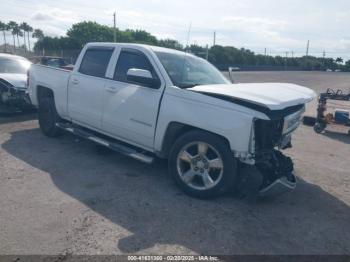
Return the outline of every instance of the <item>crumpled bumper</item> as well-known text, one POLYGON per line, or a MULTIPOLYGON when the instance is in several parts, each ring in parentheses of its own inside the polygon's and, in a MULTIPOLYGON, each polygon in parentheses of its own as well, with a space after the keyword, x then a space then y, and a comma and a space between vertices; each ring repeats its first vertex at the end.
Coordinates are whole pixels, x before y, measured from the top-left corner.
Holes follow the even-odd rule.
POLYGON ((292 191, 296 188, 297 181, 296 177, 293 172, 288 175, 288 177, 284 176, 276 180, 268 186, 261 189, 260 190, 258 194, 261 197, 266 197, 279 195, 292 191))
POLYGON ((263 183, 262 183, 258 193, 259 196, 264 197, 278 195, 288 192, 292 191, 295 189, 297 181, 296 177, 294 174, 294 166, 292 161, 290 157, 284 155, 279 151, 275 150, 271 152, 270 159, 264 163, 257 166, 259 170, 263 176, 263 183))
POLYGON ((294 173, 294 166, 290 157, 283 155, 279 150, 273 150, 268 152, 265 159, 253 165, 243 164, 240 167, 240 173, 237 187, 238 193, 241 197, 267 197, 280 195, 292 191, 296 188, 297 179, 294 173))

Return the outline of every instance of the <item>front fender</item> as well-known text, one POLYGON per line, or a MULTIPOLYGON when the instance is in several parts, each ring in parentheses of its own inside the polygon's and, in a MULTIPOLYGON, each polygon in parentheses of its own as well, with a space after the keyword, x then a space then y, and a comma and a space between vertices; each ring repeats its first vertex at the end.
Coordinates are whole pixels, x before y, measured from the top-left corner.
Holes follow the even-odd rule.
POLYGON ((165 93, 160 109, 155 138, 155 151, 161 151, 162 145, 167 128, 171 122, 176 122, 202 129, 221 136, 228 140, 231 150, 236 153, 248 153, 249 151, 253 119, 257 117, 266 118, 266 116, 252 110, 219 100, 220 103, 217 103, 217 99, 200 94, 184 90, 179 91, 187 92, 186 97, 171 93, 165 93), (234 107, 239 107, 238 110, 234 107))

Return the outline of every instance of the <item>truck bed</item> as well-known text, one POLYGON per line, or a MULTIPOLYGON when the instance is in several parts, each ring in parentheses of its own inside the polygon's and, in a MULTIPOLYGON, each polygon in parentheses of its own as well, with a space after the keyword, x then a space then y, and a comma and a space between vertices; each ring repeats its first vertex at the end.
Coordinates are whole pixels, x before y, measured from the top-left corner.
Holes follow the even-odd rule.
POLYGON ((38 107, 37 91, 38 89, 34 86, 41 87, 39 86, 50 88, 55 94, 55 102, 57 111, 59 112, 61 116, 65 116, 67 113, 67 88, 69 79, 71 75, 71 71, 63 69, 57 68, 41 65, 32 65, 29 71, 30 77, 29 89, 28 89, 31 100, 34 105, 38 107))

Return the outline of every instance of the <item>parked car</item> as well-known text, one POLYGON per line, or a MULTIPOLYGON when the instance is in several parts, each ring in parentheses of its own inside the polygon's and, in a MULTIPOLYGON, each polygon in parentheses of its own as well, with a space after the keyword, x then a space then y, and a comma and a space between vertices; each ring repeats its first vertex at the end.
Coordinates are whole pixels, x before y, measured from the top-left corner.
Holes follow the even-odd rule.
POLYGON ((30 61, 23 57, 7 54, 0 54, 0 104, 5 105, 8 109, 23 110, 31 107, 31 103, 28 95, 26 91, 27 91, 26 83, 27 79, 27 72, 30 66, 30 61))
POLYGON ((40 127, 45 136, 56 137, 63 129, 129 156, 147 163, 152 163, 156 157, 168 159, 170 173, 180 188, 189 195, 202 198, 217 196, 229 190, 241 190, 247 186, 248 175, 240 171, 250 167, 259 182, 255 192, 262 196, 280 193, 294 189, 296 182, 291 159, 278 151, 291 146, 291 134, 299 125, 305 104, 315 98, 315 93, 310 89, 292 84, 272 83, 232 84, 213 66, 201 58, 175 50, 145 45, 104 43, 91 43, 86 45, 79 56, 72 72, 65 70, 38 65, 32 65, 29 75, 29 93, 34 104, 38 106, 40 127))
POLYGON ((66 70, 71 70, 73 69, 73 65, 69 64, 65 59, 61 57, 49 56, 37 56, 29 59, 31 61, 35 64, 39 64, 53 67, 57 68, 68 69, 66 70))

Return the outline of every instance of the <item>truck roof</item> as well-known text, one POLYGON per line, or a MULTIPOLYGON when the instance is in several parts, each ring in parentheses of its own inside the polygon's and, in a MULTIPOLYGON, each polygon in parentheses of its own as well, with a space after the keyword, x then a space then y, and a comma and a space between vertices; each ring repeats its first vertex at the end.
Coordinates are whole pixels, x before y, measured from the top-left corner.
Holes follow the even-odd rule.
POLYGON ((90 42, 92 43, 88 43, 87 46, 101 46, 112 47, 116 46, 127 47, 142 47, 146 49, 149 49, 155 52, 156 52, 170 53, 182 55, 180 54, 192 55, 178 50, 167 48, 156 46, 143 44, 127 43, 119 43, 101 42, 90 42))

